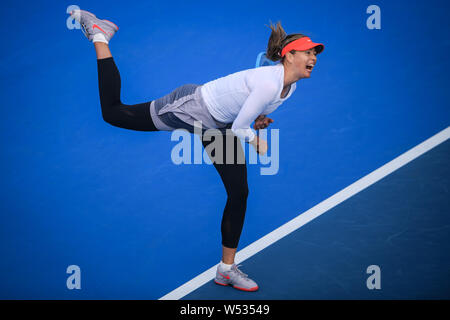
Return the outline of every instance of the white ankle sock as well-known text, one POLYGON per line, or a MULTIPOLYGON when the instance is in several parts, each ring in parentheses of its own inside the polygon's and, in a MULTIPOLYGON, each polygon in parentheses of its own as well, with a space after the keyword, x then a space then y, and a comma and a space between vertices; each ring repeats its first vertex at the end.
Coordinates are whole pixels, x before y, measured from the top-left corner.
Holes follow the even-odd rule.
POLYGON ((231 270, 232 264, 226 264, 221 261, 219 265, 219 269, 222 271, 227 271, 231 270))
POLYGON ((95 34, 92 41, 93 43, 98 42, 102 42, 108 44, 108 42, 103 34, 99 33, 95 34))

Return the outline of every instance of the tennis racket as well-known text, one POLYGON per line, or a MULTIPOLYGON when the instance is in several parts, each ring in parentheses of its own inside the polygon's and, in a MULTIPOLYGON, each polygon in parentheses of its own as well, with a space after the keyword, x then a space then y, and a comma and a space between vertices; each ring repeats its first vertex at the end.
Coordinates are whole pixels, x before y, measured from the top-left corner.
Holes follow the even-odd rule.
POLYGON ((267 57, 265 52, 262 52, 258 54, 256 61, 256 68, 264 66, 269 66, 277 64, 277 62, 272 61, 269 59, 267 57))

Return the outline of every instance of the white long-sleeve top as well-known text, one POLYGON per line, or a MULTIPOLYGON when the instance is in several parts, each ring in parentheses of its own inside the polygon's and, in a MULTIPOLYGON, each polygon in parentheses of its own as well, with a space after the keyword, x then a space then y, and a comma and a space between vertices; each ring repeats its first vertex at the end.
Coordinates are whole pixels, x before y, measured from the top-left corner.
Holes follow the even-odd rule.
POLYGON ((288 93, 284 98, 281 98, 281 94, 284 84, 284 68, 282 64, 277 64, 272 66, 266 66, 242 71, 231 74, 206 83, 202 86, 201 91, 204 100, 211 115, 217 120, 224 123, 233 123, 231 130, 236 136, 247 141, 251 141, 255 138, 255 133, 250 127, 253 121, 260 115, 266 115, 274 111, 286 100, 292 95, 296 88, 296 83, 292 84, 288 93))

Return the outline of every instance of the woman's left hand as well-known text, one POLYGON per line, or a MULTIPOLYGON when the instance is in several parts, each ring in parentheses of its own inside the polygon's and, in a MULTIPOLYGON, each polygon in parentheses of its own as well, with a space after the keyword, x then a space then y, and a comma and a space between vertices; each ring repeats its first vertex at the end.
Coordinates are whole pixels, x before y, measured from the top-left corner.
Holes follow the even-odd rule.
POLYGON ((255 122, 253 128, 256 130, 263 129, 267 128, 270 124, 274 122, 274 120, 265 116, 266 115, 259 115, 255 120, 255 122))

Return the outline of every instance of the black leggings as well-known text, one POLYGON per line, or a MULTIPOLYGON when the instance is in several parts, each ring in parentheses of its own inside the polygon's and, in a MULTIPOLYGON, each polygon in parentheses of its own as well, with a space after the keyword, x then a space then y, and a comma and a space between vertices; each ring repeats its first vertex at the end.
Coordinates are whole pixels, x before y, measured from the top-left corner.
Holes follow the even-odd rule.
MULTIPOLYGON (((133 105, 126 105, 122 103, 120 98, 121 84, 120 74, 112 57, 109 58, 97 60, 100 98, 103 119, 108 123, 114 126, 127 129, 141 131, 158 131, 151 118, 150 111, 150 102, 133 105)), ((233 151, 234 153, 234 162, 221 164, 213 163, 223 182, 227 195, 227 200, 223 214, 221 225, 222 243, 226 248, 237 248, 243 226, 249 190, 248 191, 247 174, 244 154, 239 139, 234 135, 233 151)), ((205 148, 214 141, 214 137, 209 141, 201 140, 205 148)), ((223 138, 223 159, 226 159, 226 144, 223 138)), ((214 153, 209 156, 215 157, 214 153)))

